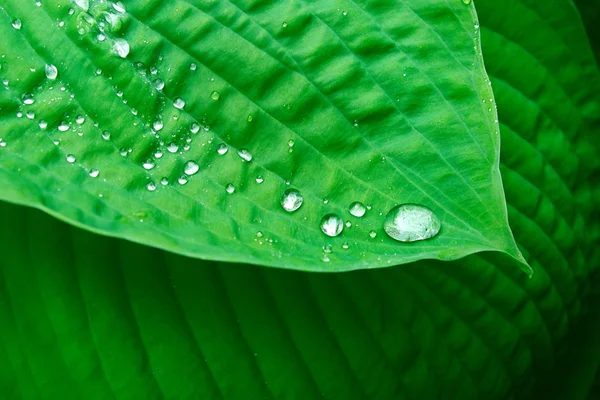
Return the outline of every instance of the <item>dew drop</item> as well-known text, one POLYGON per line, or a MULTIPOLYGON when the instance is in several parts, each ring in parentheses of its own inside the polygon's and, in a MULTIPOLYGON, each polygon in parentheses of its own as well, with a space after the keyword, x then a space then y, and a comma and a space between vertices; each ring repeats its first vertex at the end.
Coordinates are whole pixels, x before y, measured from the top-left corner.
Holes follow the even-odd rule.
POLYGON ((191 176, 195 174, 199 171, 199 166, 196 162, 192 161, 188 161, 184 166, 184 172, 186 175, 191 176))
POLYGON ((233 194, 235 192, 235 188, 233 184, 227 184, 226 187, 226 192, 229 194, 233 194))
POLYGON ((429 208, 414 204, 404 204, 395 207, 387 214, 384 224, 384 230, 393 239, 404 242, 410 242, 428 239, 436 236, 439 232, 441 227, 441 223, 438 217, 429 208))
POLYGON ((54 80, 57 78, 58 74, 58 72, 57 67, 52 64, 46 64, 45 67, 45 74, 48 80, 54 80))
POLYGON ((34 119, 35 117, 35 113, 33 111, 29 111, 26 113, 26 117, 29 119, 34 119))
POLYGON ((154 82, 154 86, 156 90, 160 91, 164 89, 165 85, 164 81, 163 81, 160 79, 155 79, 154 82))
POLYGON ((211 99, 216 100, 214 101, 219 100, 220 96, 220 93, 217 91, 213 91, 211 94, 211 99))
POLYGON ((331 237, 335 237, 341 234, 343 230, 344 224, 342 218, 335 214, 326 214, 322 219, 320 223, 320 227, 323 233, 331 237))
POLYGON ((178 178, 178 183, 181 185, 185 185, 188 181, 187 177, 186 176, 182 176, 178 178))
POLYGON ((150 191, 155 191, 156 189, 156 184, 153 182, 149 182, 146 186, 147 190, 150 191))
POLYGON ((118 38, 114 40, 113 48, 113 52, 122 58, 126 58, 128 56, 130 49, 129 43, 126 40, 118 38))
POLYGON ((181 98, 176 98, 173 103, 173 106, 178 109, 180 109, 180 110, 184 108, 186 104, 184 100, 181 98))
POLYGON ((260 175, 258 177, 257 175, 256 181, 259 185, 260 184, 264 182, 264 178, 260 175))
POLYGON ((324 253, 328 253, 328 254, 332 253, 332 245, 330 244, 329 244, 322 246, 322 248, 324 253))
POLYGON ((467 5, 469 5, 471 2, 471 0, 462 0, 463 3, 467 5))
POLYGON ((99 170, 97 169, 92 169, 91 171, 90 169, 89 175, 90 177, 95 178, 99 176, 99 170))
POLYGON ((375 231, 370 231, 369 236, 374 239, 375 237, 376 239, 377 233, 375 231))
POLYGON ((80 125, 84 123, 85 121, 85 117, 81 116, 83 115, 78 115, 76 118, 76 123, 80 125))
POLYGON ((148 160, 142 164, 143 168, 146 170, 151 170, 155 167, 155 163, 150 160, 148 160))
POLYGON ((163 129, 163 122, 160 120, 155 120, 153 124, 153 129, 158 132, 159 131, 163 129))
POLYGON ((40 129, 46 129, 48 124, 47 123, 45 120, 41 120, 38 125, 39 125, 40 129))
POLYGON ((293 212, 299 209, 303 203, 303 196, 298 190, 294 189, 286 189, 282 194, 280 199, 280 203, 283 209, 289 212, 293 212))
POLYGON ((348 249, 349 248, 349 244, 346 242, 345 241, 342 245, 343 250, 344 249, 348 249))
POLYGON ((175 153, 179 150, 179 146, 176 144, 172 142, 168 144, 167 149, 170 153, 175 153))
POLYGON ((108 131, 103 131, 101 135, 102 139, 107 140, 107 141, 110 140, 111 135, 110 134, 108 131))
POLYGON ((190 68, 191 71, 195 71, 197 69, 197 65, 195 63, 191 63, 189 68, 190 68))
POLYGON ((252 161, 253 157, 251 153, 246 149, 241 149, 239 150, 238 151, 238 155, 243 161, 248 162, 252 161))
POLYGON ((69 126, 67 122, 63 121, 61 121, 61 122, 58 126, 58 130, 62 132, 68 131, 69 130, 69 126))
POLYGON ((354 202, 350 205, 349 210, 350 214, 354 216, 359 218, 364 216, 366 212, 366 207, 360 202, 354 202))
POLYGON ((28 93, 27 93, 23 95, 22 98, 24 104, 29 105, 33 104, 35 101, 35 100, 32 94, 28 93))
POLYGON ((219 153, 217 154, 223 155, 227 153, 228 152, 228 148, 227 144, 223 143, 221 143, 218 147, 217 152, 219 153))
POLYGON ((66 158, 67 162, 72 163, 74 163, 76 160, 75 156, 71 154, 67 155, 66 158))
POLYGON ((88 11, 89 9, 89 0, 75 0, 75 4, 81 8, 85 11, 88 11))
POLYGON ((288 23, 284 21, 282 24, 282 27, 285 28, 288 26, 288 23))
POLYGON ((164 186, 168 185, 169 183, 168 178, 164 177, 162 179, 161 177, 160 183, 164 186))
POLYGON ((190 127, 190 132, 196 134, 194 133, 198 133, 200 129, 200 125, 198 123, 194 122, 193 122, 190 127))
POLYGON ((15 19, 12 23, 12 27, 15 29, 20 30, 22 26, 22 24, 21 20, 17 19, 15 19))

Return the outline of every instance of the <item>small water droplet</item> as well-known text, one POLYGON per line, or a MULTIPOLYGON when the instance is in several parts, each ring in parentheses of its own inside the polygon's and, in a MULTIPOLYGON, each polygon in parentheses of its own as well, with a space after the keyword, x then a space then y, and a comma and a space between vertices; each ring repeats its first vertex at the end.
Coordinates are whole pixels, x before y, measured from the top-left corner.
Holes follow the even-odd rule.
POLYGON ((393 239, 404 242, 410 242, 428 239, 436 236, 439 232, 441 227, 441 223, 438 217, 429 208, 414 204, 404 204, 395 207, 387 214, 384 224, 384 230, 393 239))
POLYGON ((156 184, 153 182, 149 182, 146 186, 147 190, 150 191, 155 191, 156 189, 156 184))
POLYGON ((160 120, 155 120, 153 124, 153 129, 158 132, 159 131, 163 129, 163 122, 160 120))
POLYGON ((288 141, 288 145, 291 149, 295 144, 295 143, 293 139, 291 139, 288 141))
POLYGON ((129 44, 126 40, 119 38, 118 38, 114 40, 113 48, 113 52, 122 58, 126 58, 130 52, 130 48, 129 44))
POLYGON ((303 202, 303 196, 298 190, 294 189, 286 189, 282 194, 280 199, 280 203, 282 207, 285 211, 291 212, 295 211, 300 208, 303 202))
POLYGON ((155 167, 155 163, 150 160, 147 160, 147 161, 143 163, 143 168, 147 170, 151 170, 155 167))
POLYGON ((108 131, 103 131, 101 135, 102 139, 106 140, 110 140, 111 135, 110 134, 108 131))
POLYGON ((22 98, 24 104, 29 105, 33 104, 35 101, 33 94, 27 93, 23 95, 22 98))
POLYGON ((211 94, 211 99, 215 100, 219 100, 220 96, 220 93, 217 91, 213 91, 211 94))
POLYGON ((76 123, 80 125, 84 123, 85 121, 85 117, 81 115, 78 115, 76 118, 76 123))
POLYGON ((462 0, 463 3, 467 5, 469 5, 471 2, 471 0, 462 0))
POLYGON ((198 123, 194 122, 193 122, 190 127, 190 132, 193 133, 198 133, 200 129, 200 125, 198 123))
POLYGON ((62 132, 68 131, 69 130, 69 126, 67 122, 63 121, 61 121, 61 122, 58 126, 58 130, 62 132))
POLYGON ((253 117, 252 115, 248 115, 247 120, 248 122, 252 122, 253 121, 253 117))
POLYGON ((238 151, 238 155, 243 161, 248 162, 252 161, 253 157, 251 153, 246 149, 241 149, 239 150, 238 151))
POLYGON ((233 184, 227 184, 226 187, 226 192, 229 194, 233 194, 235 192, 235 188, 233 184))
POLYGON ((89 173, 89 176, 93 178, 95 178, 99 176, 99 170, 97 169, 91 169, 89 173))
POLYGON ((332 253, 332 246, 331 244, 327 244, 327 245, 322 246, 323 252, 326 253, 332 253))
POLYGON ((285 28, 288 26, 288 23, 284 21, 282 24, 282 27, 285 28))
POLYGON ((196 162, 192 161, 188 161, 184 166, 184 172, 186 175, 191 176, 195 174, 199 171, 199 166, 196 162))
POLYGON ((187 177, 186 176, 182 176, 178 178, 178 183, 181 185, 185 185, 188 181, 187 177))
POLYGON ((346 242, 345 241, 342 245, 343 250, 344 249, 348 249, 349 248, 349 244, 346 242))
POLYGON ((67 155, 66 158, 67 162, 72 163, 74 163, 76 160, 75 156, 71 154, 67 155))
POLYGON ((46 64, 45 67, 45 74, 48 80, 54 80, 57 78, 58 74, 58 72, 57 67, 52 64, 46 64))
POLYGON ((352 225, 351 221, 346 221, 345 224, 347 228, 350 228, 352 225))
POLYGON ((172 142, 168 144, 167 149, 170 153, 175 153, 179 150, 179 146, 175 143, 172 142))
POLYGON ((22 24, 21 20, 17 19, 14 19, 12 23, 12 27, 15 29, 20 30, 22 26, 22 24))
POLYGON ((370 231, 369 236, 372 238, 376 238, 377 234, 375 231, 370 231))
POLYGON ((164 81, 160 79, 155 79, 154 82, 154 86, 156 90, 161 91, 164 89, 165 85, 164 81))
POLYGON ((256 181, 259 185, 260 184, 264 182, 264 178, 260 175, 258 177, 257 175, 256 181))
POLYGON ((359 121, 358 120, 354 120, 353 122, 353 126, 356 127, 360 126, 359 125, 359 121))
POLYGON ((364 216, 366 212, 366 207, 360 202, 354 202, 350 205, 349 210, 350 214, 354 216, 359 218, 364 216))
POLYGON ((227 153, 228 152, 228 148, 227 144, 223 143, 222 143, 218 146, 217 150, 218 154, 223 155, 227 153))
POLYGON ((197 65, 195 63, 191 63, 189 68, 190 68, 191 71, 195 71, 197 69, 197 65))
POLYGON ((347 16, 348 12, 346 11, 342 11, 342 15, 345 16, 347 16))
POLYGON ((84 10, 84 11, 88 11, 89 9, 89 0, 75 0, 75 4, 84 10))
POLYGON ((344 224, 342 218, 335 214, 326 214, 322 219, 320 223, 320 227, 323 233, 331 237, 335 237, 341 234, 343 230, 344 224))
POLYGON ((164 177, 162 179, 161 177, 160 183, 164 186, 168 185, 169 183, 169 182, 168 178, 164 177))
POLYGON ((42 129, 46 129, 48 124, 47 123, 45 120, 40 120, 39 124, 38 124, 41 130, 42 129))
POLYGON ((33 111, 29 111, 26 113, 26 117, 29 119, 34 119, 35 117, 35 113, 33 111))
POLYGON ((180 110, 184 108, 186 104, 184 100, 181 98, 176 98, 173 103, 173 106, 178 109, 180 109, 180 110))

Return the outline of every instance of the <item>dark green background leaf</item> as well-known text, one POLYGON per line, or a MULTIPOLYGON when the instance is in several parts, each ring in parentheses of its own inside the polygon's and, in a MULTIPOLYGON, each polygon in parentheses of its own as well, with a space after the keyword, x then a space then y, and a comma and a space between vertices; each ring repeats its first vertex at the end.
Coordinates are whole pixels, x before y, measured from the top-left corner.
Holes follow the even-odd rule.
POLYGON ((0 250, 0 391, 10 398, 97 398, 316 399, 521 399, 544 398, 576 400, 579 395, 595 399, 592 377, 599 362, 595 344, 600 294, 599 201, 600 80, 579 19, 571 1, 507 1, 500 8, 494 0, 479 0, 478 5, 487 70, 491 76, 502 123, 502 170, 512 230, 535 274, 531 280, 515 269, 515 261, 498 253, 486 253, 451 262, 425 261, 386 269, 322 275, 195 260, 78 230, 33 210, 1 203, 0 250))

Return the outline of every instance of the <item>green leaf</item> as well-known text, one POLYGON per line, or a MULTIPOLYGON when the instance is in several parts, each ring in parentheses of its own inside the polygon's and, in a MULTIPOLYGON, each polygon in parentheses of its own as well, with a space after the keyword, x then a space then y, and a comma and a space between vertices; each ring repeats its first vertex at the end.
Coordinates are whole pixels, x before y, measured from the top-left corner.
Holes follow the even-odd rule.
POLYGON ((600 80, 578 16, 570 0, 515 1, 478 0, 483 49, 500 112, 502 141, 502 170, 511 226, 521 250, 536 273, 529 279, 517 270, 515 260, 499 253, 482 253, 451 262, 425 261, 383 269, 335 274, 316 274, 196 260, 79 230, 33 210, 0 203, 0 392, 6 398, 126 399, 149 398, 256 399, 436 399, 485 400, 556 398, 597 393, 598 385, 589 387, 597 362, 597 321, 600 286, 600 215, 599 204, 600 80))
POLYGON ((10 0, 3 1, 0 22, 2 77, 8 82, 0 92, 0 111, 3 127, 0 166, 1 199, 33 206, 80 227, 196 257, 317 271, 337 271, 393 265, 423 259, 453 259, 484 250, 500 250, 523 262, 509 228, 498 163, 499 140, 495 106, 480 55, 474 7, 457 0, 450 2, 419 1, 408 4, 360 1, 343 6, 333 1, 248 1, 224 2, 132 0, 116 6, 96 0, 76 4, 66 0, 36 3, 10 0), (441 219, 442 232, 433 239, 406 245, 387 237, 382 228, 385 215, 394 205, 413 203, 429 207, 441 219), (340 237, 329 238, 320 231, 320 219, 329 212, 339 214, 348 224, 340 237), (300 209, 290 214, 282 209, 279 196, 288 188, 298 188, 305 200, 300 209), (352 217, 347 209, 355 200, 372 207, 363 218, 352 217), (325 255, 331 262, 323 263, 323 245, 341 248, 346 241, 351 250, 325 255), (199 171, 185 176, 187 161, 197 163, 199 171), (253 159, 246 163, 236 153, 247 149, 253 159), (46 78, 46 64, 52 78, 56 67, 57 79, 46 78), (218 154, 219 146, 228 146, 227 154, 218 154))

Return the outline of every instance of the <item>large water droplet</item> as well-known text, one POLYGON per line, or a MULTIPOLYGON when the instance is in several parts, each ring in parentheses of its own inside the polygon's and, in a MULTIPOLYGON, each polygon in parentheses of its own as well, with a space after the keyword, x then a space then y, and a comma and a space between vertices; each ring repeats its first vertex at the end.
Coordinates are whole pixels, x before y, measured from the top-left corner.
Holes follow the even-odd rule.
POLYGON ((253 157, 251 153, 246 149, 240 149, 239 151, 238 149, 238 154, 241 159, 246 162, 248 162, 252 161, 253 157))
POLYGON ((364 216, 366 212, 366 207, 360 202, 354 202, 350 205, 349 210, 350 214, 354 216, 359 218, 364 216))
POLYGON ((57 67, 52 64, 46 64, 45 67, 45 74, 48 79, 53 80, 57 78, 58 74, 58 72, 57 67))
POLYGON ((199 166, 196 162, 192 161, 188 161, 184 166, 184 173, 189 176, 196 174, 199 170, 199 166))
POLYGON ((118 38, 114 40, 113 48, 113 52, 117 54, 118 56, 122 58, 126 58, 128 56, 130 49, 129 43, 126 40, 118 38))
POLYGON ((338 236, 342 233, 344 224, 342 218, 335 214, 327 214, 321 219, 320 225, 322 232, 329 236, 334 237, 338 236))
POLYGON ((287 189, 282 193, 280 201, 282 208, 286 211, 291 212, 295 211, 300 208, 303 202, 303 197, 301 193, 297 190, 293 189, 287 189))
POLYGON ((404 204, 395 207, 387 214, 384 224, 384 230, 393 239, 404 242, 410 242, 428 239, 436 236, 439 232, 441 227, 441 223, 438 217, 429 208, 414 204, 404 204))

